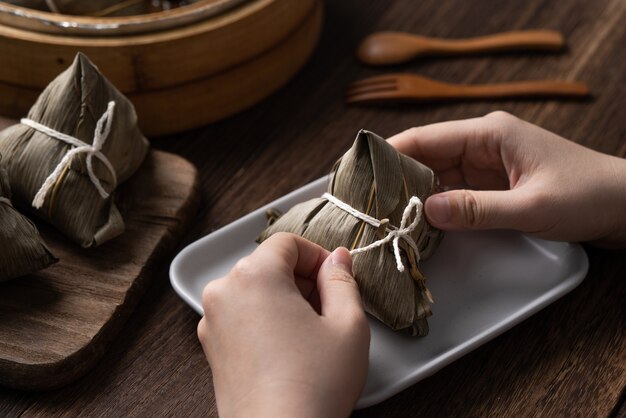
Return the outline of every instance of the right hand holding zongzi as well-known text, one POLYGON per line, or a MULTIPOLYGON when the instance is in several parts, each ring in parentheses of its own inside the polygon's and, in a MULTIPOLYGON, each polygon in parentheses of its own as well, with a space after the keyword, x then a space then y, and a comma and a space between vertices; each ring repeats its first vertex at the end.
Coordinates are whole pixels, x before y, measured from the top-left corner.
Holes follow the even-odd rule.
POLYGON ((569 241, 594 241, 603 245, 626 246, 626 160, 591 150, 504 112, 494 112, 484 117, 439 123, 407 130, 389 139, 390 143, 400 151, 431 167, 438 175, 442 185, 454 189, 434 195, 426 200, 425 207, 427 218, 433 226, 445 230, 514 229, 545 239, 569 241))

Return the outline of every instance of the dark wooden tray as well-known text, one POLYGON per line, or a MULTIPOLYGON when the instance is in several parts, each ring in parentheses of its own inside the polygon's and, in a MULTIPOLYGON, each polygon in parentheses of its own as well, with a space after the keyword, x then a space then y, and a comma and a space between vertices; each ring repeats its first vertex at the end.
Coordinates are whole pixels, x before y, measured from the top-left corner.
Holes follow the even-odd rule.
POLYGON ((197 209, 197 171, 189 162, 173 154, 152 150, 137 174, 128 182, 121 186, 117 197, 126 223, 126 233, 96 249, 82 249, 68 241, 50 227, 39 225, 43 236, 60 262, 37 274, 0 284, 0 385, 21 389, 38 390, 55 388, 73 381, 89 370, 103 354, 133 310, 151 279, 153 269, 164 262, 197 209))

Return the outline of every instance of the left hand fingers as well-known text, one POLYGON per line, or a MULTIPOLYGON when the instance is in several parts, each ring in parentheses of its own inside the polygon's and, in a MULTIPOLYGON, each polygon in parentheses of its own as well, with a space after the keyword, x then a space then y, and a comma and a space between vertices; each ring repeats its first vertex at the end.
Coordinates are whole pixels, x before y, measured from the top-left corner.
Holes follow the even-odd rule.
POLYGON ((276 233, 265 241, 249 256, 247 261, 256 267, 259 271, 259 276, 263 276, 268 279, 283 280, 287 278, 292 281, 297 277, 303 279, 309 279, 314 282, 318 271, 324 260, 329 256, 330 252, 320 246, 294 234, 284 233, 276 233), (282 274, 274 274, 277 271, 282 274))

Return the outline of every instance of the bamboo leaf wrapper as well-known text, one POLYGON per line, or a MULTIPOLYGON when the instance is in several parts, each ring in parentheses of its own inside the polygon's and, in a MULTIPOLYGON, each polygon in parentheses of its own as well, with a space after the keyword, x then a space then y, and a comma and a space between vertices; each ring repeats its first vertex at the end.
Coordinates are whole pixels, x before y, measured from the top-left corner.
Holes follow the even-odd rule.
POLYGON ((34 224, 28 219, 22 215, 12 206, 10 188, 6 172, 0 168, 0 282, 5 281, 35 272, 47 267, 57 261, 45 244, 34 224))
POLYGON ((24 123, 15 125, 0 132, 0 153, 5 156, 3 163, 8 172, 14 195, 14 203, 20 208, 31 212, 55 226, 69 238, 84 247, 92 247, 103 243, 121 234, 124 230, 124 222, 111 196, 104 197, 94 186, 93 174, 100 185, 109 195, 114 192, 116 185, 128 179, 138 168, 144 159, 148 149, 148 142, 137 127, 137 119, 133 106, 98 70, 85 55, 79 53, 70 67, 49 84, 29 111, 28 119, 63 134, 71 136, 87 144, 93 144, 98 122, 107 111, 109 102, 114 102, 115 106, 109 122, 110 131, 102 145, 101 152, 110 164, 110 169, 99 159, 93 157, 90 171, 88 153, 74 155, 46 195, 41 208, 35 209, 32 205, 35 197, 51 174, 59 167, 63 159, 74 147, 24 123))
MULTIPOLYGON (((438 189, 438 181, 432 170, 411 158, 399 153, 384 140, 371 132, 360 131, 354 144, 338 163, 328 188, 328 193, 360 212, 380 220, 388 219, 392 229, 400 225, 406 207, 412 196, 416 196, 423 202, 438 189)), ((409 235, 418 249, 419 255, 403 240, 399 240, 401 258, 406 269, 399 271, 391 243, 371 250, 353 255, 353 269, 366 310, 394 330, 424 337, 428 332, 427 317, 431 315, 430 303, 431 297, 417 263, 427 258, 436 250, 443 233, 427 223, 422 213, 417 226, 409 235)), ((380 228, 376 228, 340 208, 323 196, 297 205, 273 222, 259 237, 260 242, 277 232, 292 232, 312 241, 329 250, 342 246, 352 250, 364 247, 380 239, 380 228)))

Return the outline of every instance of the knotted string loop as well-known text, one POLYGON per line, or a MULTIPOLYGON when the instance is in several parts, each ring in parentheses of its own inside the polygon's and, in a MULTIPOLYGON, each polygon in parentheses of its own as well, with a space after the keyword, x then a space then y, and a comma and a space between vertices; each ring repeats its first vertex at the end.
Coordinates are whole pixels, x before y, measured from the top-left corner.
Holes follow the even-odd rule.
POLYGON ((93 162, 94 157, 98 159, 103 163, 110 173, 112 178, 114 189, 117 184, 117 177, 114 168, 105 155, 101 152, 102 148, 110 133, 115 105, 115 101, 108 102, 107 109, 97 122, 92 143, 93 144, 89 144, 69 135, 60 132, 27 118, 21 119, 21 123, 49 136, 70 145, 75 148, 69 150, 53 171, 46 179, 35 196, 31 206, 40 209, 43 205, 46 197, 60 177, 64 169, 74 156, 83 153, 87 154, 86 161, 89 178, 100 195, 104 199, 108 198, 109 194, 102 185, 100 180, 96 175, 94 171, 93 162))
MULTIPOLYGON (((416 195, 410 198, 408 203, 404 210, 399 228, 391 225, 386 226, 386 236, 366 246, 354 249, 350 251, 351 255, 366 252, 392 242, 396 262, 398 271, 404 272, 405 268, 401 258, 399 243, 400 238, 404 241, 414 250, 418 262, 420 258, 418 247, 410 235, 415 229, 419 223, 422 215, 423 205, 421 201, 416 195), (413 211, 415 211, 415 216, 412 222, 408 226, 407 223, 413 211)), ((327 192, 321 196, 344 211, 376 228, 380 227, 381 221, 371 216, 361 212, 327 192)))

